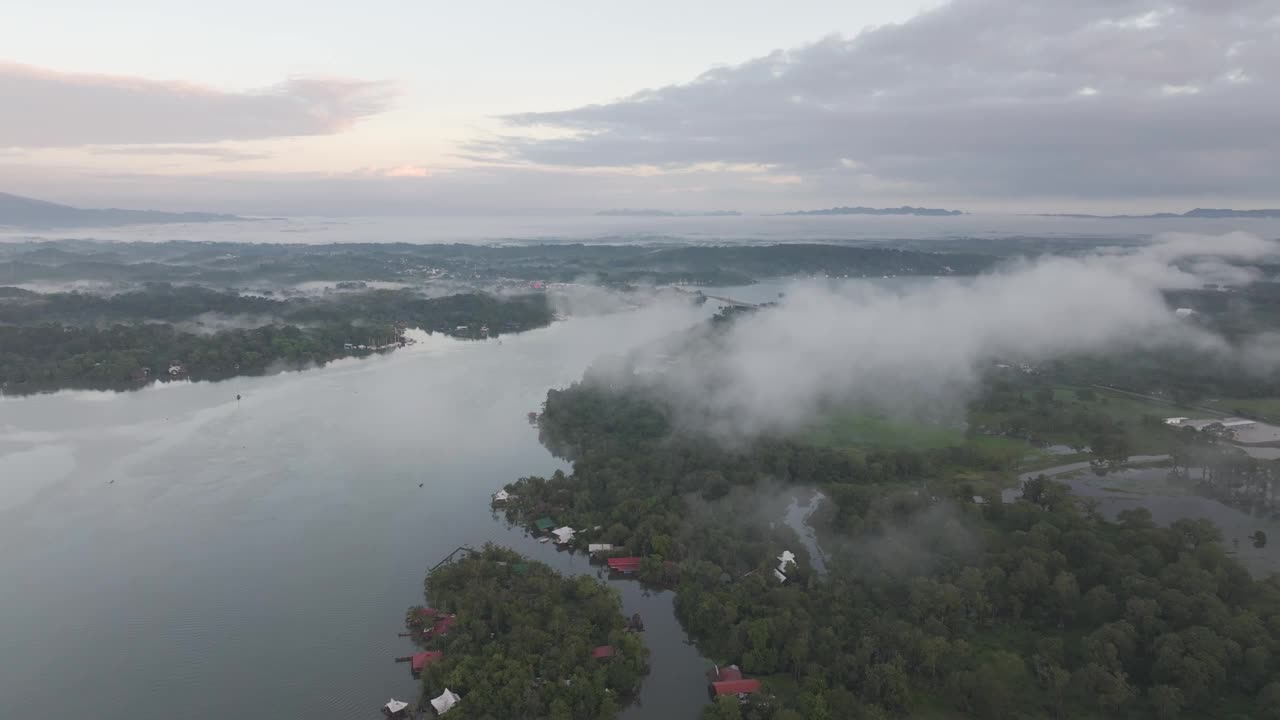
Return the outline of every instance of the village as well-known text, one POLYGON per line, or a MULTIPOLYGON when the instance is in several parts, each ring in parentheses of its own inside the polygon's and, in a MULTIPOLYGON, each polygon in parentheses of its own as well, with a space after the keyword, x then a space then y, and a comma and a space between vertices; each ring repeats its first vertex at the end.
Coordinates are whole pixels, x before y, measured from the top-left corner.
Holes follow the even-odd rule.
MULTIPOLYGON (((537 543, 552 544, 559 550, 567 552, 585 552, 593 565, 597 565, 612 578, 638 580, 643 572, 654 570, 653 563, 657 561, 659 576, 669 579, 676 576, 678 569, 674 563, 625 554, 623 549, 606 542, 590 542, 591 536, 604 529, 598 526, 581 530, 565 525, 558 525, 552 517, 544 516, 531 521, 528 530, 537 543)), ((406 631, 399 634, 410 639, 421 647, 415 653, 394 658, 396 663, 408 663, 411 677, 418 679, 445 659, 445 651, 438 646, 452 633, 460 620, 459 614, 428 606, 412 607, 406 615, 406 631)), ((705 671, 708 698, 735 697, 741 703, 763 692, 762 680, 745 676, 736 664, 724 665, 713 664, 705 671)), ((418 703, 392 698, 380 708, 386 718, 419 719, 444 716, 465 700, 465 695, 447 687, 418 703)), ((776 565, 771 568, 771 576, 778 584, 786 583, 797 566, 797 555, 788 549, 776 556, 776 565)), ((592 662, 609 663, 622 651, 612 643, 591 646, 587 653, 592 662)), ((454 550, 428 570, 428 576, 462 558, 480 555, 474 548, 463 546, 454 550)), ((527 576, 531 570, 531 562, 523 559, 511 562, 500 560, 494 564, 508 569, 513 576, 527 576)), ((645 632, 644 621, 637 612, 624 620, 624 633, 635 634, 645 632)), ((491 495, 492 507, 504 507, 516 497, 506 487, 491 495)))

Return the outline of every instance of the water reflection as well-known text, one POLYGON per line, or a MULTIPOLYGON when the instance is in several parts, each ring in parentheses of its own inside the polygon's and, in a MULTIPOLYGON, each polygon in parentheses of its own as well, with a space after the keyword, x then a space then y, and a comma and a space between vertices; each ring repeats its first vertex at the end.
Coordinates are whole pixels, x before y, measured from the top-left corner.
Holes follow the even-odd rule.
MULTIPOLYGON (((592 357, 659 338, 706 313, 683 305, 648 308, 617 316, 582 317, 497 343, 437 339, 382 358, 338 362, 321 370, 215 383, 167 385, 125 394, 79 392, 0 400, 0 608, 4 613, 0 655, 0 717, 20 717, 41 706, 74 716, 126 720, 173 717, 175 708, 192 720, 250 717, 371 718, 387 697, 414 697, 417 686, 393 658, 406 652, 399 632, 405 608, 421 601, 424 570, 455 546, 498 540, 541 559, 545 549, 490 520, 489 494, 514 478, 565 467, 542 448, 525 416, 543 401, 547 389, 577 381, 592 357)), ((697 717, 704 697, 700 674, 684 672, 683 635, 670 612, 670 597, 621 584, 629 612, 641 611, 654 655, 654 673, 645 684, 645 707, 629 717, 697 717), (654 697, 701 698, 697 704, 675 707, 649 698, 654 697)), ((576 557, 552 557, 557 568, 576 568, 576 557)))

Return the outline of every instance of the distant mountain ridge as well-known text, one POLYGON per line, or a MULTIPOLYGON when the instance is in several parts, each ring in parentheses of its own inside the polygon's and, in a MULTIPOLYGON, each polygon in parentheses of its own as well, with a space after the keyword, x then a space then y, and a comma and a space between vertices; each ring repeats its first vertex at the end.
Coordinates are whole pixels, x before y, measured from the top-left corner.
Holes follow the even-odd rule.
POLYGON ((169 212, 110 208, 106 209, 86 209, 0 192, 0 224, 24 227, 74 227, 169 223, 196 223, 246 220, 236 215, 197 212, 169 212))
POLYGON ((825 209, 793 211, 780 214, 788 216, 823 215, 900 215, 923 216, 956 216, 966 214, 958 210, 904 206, 893 208, 847 207, 841 206, 825 209))
POLYGON ((653 209, 633 209, 623 208, 602 210, 593 214, 597 216, 630 217, 715 217, 740 216, 741 212, 733 210, 721 210, 696 212, 678 212, 653 209))
POLYGON ((1040 217, 1056 217, 1094 219, 1158 219, 1181 218, 1209 218, 1213 219, 1228 218, 1280 218, 1280 209, 1254 209, 1246 210, 1211 208, 1196 208, 1183 213, 1159 213, 1140 215, 1106 215, 1062 213, 1052 214, 1039 214, 1040 217))

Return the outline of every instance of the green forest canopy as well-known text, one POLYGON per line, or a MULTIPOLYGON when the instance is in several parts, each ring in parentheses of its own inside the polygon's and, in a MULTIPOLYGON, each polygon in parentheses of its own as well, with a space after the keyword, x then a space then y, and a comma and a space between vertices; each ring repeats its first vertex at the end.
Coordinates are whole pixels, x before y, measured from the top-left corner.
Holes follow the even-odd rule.
POLYGON ((633 697, 647 671, 647 651, 639 636, 626 630, 618 593, 591 576, 563 577, 544 564, 528 560, 508 549, 488 544, 479 552, 464 556, 431 572, 425 583, 428 601, 437 609, 458 615, 449 634, 431 640, 427 646, 444 651, 443 660, 428 666, 422 677, 424 698, 436 697, 447 687, 463 699, 448 715, 455 720, 505 720, 509 718, 549 718, 553 720, 610 719, 633 697), (614 656, 596 660, 590 652, 602 644, 614 647, 614 656))
POLYGON ((672 432, 663 407, 654 397, 584 383, 549 394, 540 427, 548 446, 575 460, 574 473, 515 482, 511 514, 527 522, 545 513, 575 527, 603 526, 599 540, 648 559, 641 575, 677 585, 676 611, 708 658, 765 678, 768 697, 743 705, 722 700, 707 706, 706 717, 763 719, 921 717, 1112 718, 1280 718, 1280 582, 1254 579, 1221 548, 1219 531, 1206 521, 1186 520, 1158 528, 1145 510, 1128 511, 1113 523, 1078 505, 1066 486, 1045 479, 1027 484, 1023 503, 978 505, 969 502, 969 475, 991 469, 986 455, 963 446, 929 450, 813 447, 798 439, 763 439, 736 450, 672 432), (829 576, 817 577, 791 531, 751 520, 763 482, 818 487, 830 500, 813 520, 828 550, 829 576), (781 549, 794 549, 803 562, 784 586, 771 579, 770 567, 781 549))

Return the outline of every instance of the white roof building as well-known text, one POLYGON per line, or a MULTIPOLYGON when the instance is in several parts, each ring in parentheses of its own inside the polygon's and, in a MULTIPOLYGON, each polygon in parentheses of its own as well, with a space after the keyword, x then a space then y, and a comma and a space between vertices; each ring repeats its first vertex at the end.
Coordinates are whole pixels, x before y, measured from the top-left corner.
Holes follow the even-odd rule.
POLYGON ((1168 425, 1174 426, 1181 425, 1190 419, 1186 417, 1170 417, 1164 419, 1164 423, 1168 425))
POLYGON ((493 496, 493 500, 496 502, 502 502, 506 501, 510 498, 510 494, 504 489, 503 489, 496 492, 493 496))
POLYGON ((1191 317, 1197 313, 1194 309, 1185 307, 1181 307, 1176 309, 1174 313, 1176 317, 1183 318, 1191 317))
POLYGON ((556 538, 556 542, 559 544, 565 544, 572 540, 576 532, 575 530, 567 526, 564 526, 551 531, 556 538))
POLYGON ((408 703, 392 699, 384 706, 387 712, 393 715, 402 712, 408 707, 408 703))
POLYGON ((779 582, 786 583, 787 577, 780 571, 776 569, 773 571, 776 578, 779 582))
POLYGON ((438 716, 443 715, 450 709, 459 702, 461 698, 456 694, 446 688, 440 696, 430 701, 438 716))
POLYGON ((612 544, 602 543, 593 543, 588 546, 589 553, 604 552, 612 550, 614 546, 612 544))

